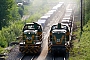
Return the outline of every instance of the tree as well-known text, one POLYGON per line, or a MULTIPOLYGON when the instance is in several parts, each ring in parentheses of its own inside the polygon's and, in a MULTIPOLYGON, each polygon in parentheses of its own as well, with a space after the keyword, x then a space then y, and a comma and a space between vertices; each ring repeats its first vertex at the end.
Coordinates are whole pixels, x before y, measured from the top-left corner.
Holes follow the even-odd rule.
POLYGON ((2 27, 8 24, 9 20, 11 17, 10 12, 13 5, 13 0, 1 0, 0 3, 0 29, 1 31, 2 27))
POLYGON ((86 10, 85 8, 86 17, 86 21, 87 23, 89 19, 90 21, 90 0, 86 0, 85 2, 86 8, 85 6, 86 10))

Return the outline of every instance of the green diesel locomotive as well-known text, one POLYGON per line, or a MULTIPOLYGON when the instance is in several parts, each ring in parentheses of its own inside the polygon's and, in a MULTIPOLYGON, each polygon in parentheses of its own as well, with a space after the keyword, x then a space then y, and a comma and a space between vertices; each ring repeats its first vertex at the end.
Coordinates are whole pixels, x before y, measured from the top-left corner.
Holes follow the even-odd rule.
POLYGON ((23 31, 23 33, 20 40, 19 47, 19 51, 21 51, 23 53, 32 53, 32 54, 36 53, 40 53, 41 52, 42 42, 42 29, 41 25, 38 24, 33 22, 34 23, 26 23, 24 27, 22 33, 23 31))
POLYGON ((63 54, 69 53, 70 45, 70 37, 69 39, 70 35, 70 32, 68 28, 68 26, 61 26, 61 23, 56 24, 58 25, 54 25, 51 27, 49 39, 49 52, 53 53, 57 53, 55 52, 60 53, 65 53, 63 54))

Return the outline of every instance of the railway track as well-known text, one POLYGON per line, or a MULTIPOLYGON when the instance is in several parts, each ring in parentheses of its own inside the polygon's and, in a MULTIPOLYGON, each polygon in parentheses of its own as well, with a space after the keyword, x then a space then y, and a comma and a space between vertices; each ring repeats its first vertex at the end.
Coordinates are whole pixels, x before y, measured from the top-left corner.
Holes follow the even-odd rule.
POLYGON ((24 60, 23 59, 25 55, 24 53, 20 59, 20 60, 24 60))
POLYGON ((69 59, 64 56, 54 56, 53 55, 52 60, 67 60, 69 59))
POLYGON ((68 60, 63 57, 58 57, 56 58, 51 59, 54 60, 68 60))
POLYGON ((18 45, 14 47, 9 54, 7 59, 5 60, 36 60, 39 55, 38 54, 36 55, 24 54, 22 54, 19 50, 19 49, 18 45))
POLYGON ((22 57, 18 60, 36 60, 38 56, 36 55, 22 55, 22 57))
POLYGON ((69 59, 68 55, 66 58, 64 55, 60 55, 54 54, 55 55, 51 54, 48 53, 47 58, 46 56, 45 60, 68 60, 69 59))

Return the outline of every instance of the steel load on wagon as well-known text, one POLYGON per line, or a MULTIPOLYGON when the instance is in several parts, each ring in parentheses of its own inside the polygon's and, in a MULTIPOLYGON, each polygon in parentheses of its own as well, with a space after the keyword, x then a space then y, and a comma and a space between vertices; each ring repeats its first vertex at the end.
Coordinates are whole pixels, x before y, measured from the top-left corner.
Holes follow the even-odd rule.
POLYGON ((41 25, 44 30, 46 20, 38 20, 38 22, 37 23, 41 25))

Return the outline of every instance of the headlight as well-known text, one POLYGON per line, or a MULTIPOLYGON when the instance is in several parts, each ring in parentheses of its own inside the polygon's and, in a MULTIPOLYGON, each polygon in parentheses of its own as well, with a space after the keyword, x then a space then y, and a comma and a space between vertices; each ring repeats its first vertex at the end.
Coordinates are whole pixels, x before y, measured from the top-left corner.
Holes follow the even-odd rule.
POLYGON ((24 43, 25 45, 25 42, 24 43))
POLYGON ((65 45, 69 45, 69 41, 68 40, 65 44, 65 45))
POLYGON ((67 43, 64 44, 67 45, 67 43))
POLYGON ((41 44, 41 42, 36 42, 36 44, 41 44))
POLYGON ((18 44, 25 44, 25 42, 21 42, 18 44))

